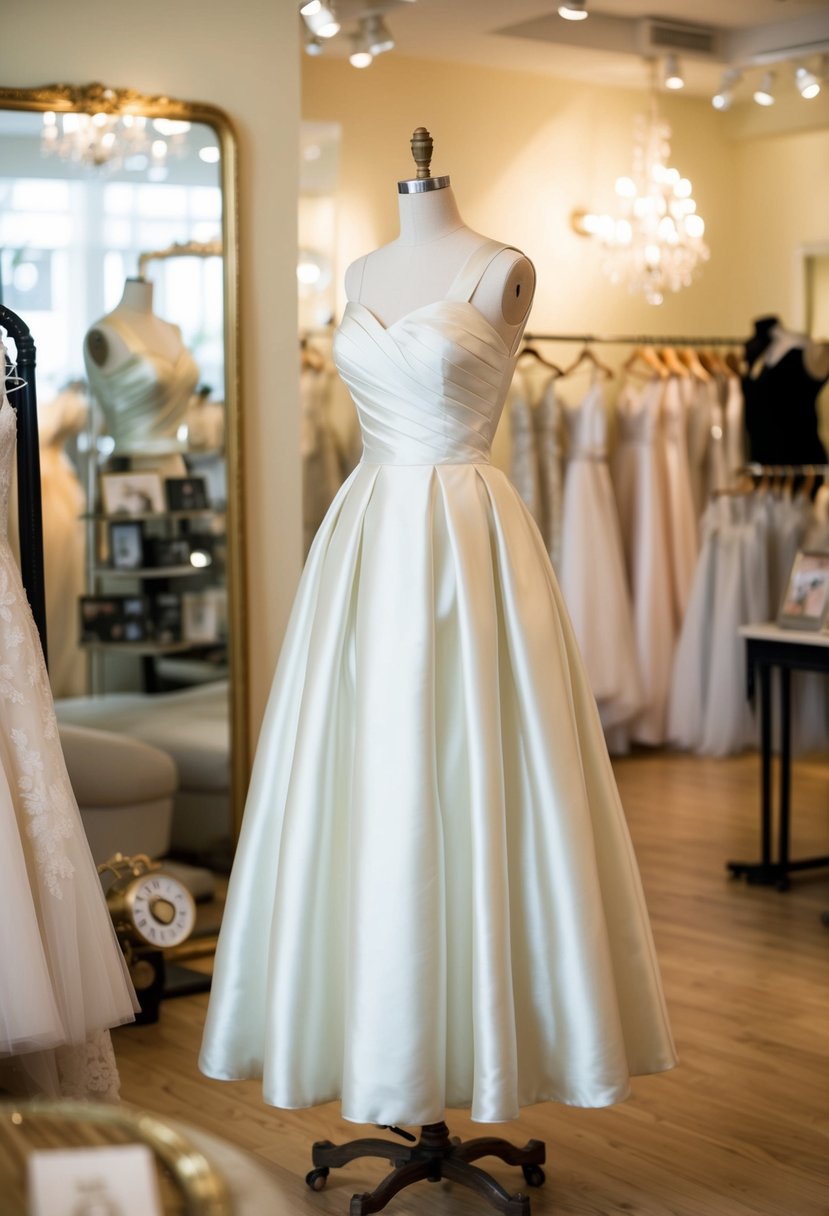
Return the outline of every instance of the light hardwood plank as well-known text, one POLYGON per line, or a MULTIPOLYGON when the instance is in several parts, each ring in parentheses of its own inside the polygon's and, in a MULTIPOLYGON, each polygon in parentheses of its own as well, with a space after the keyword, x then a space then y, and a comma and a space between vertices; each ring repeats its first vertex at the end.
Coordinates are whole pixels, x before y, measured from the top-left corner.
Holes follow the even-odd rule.
MULTIPOLYGON (((548 1104, 526 1109, 517 1122, 496 1130, 520 1143, 534 1135, 548 1143, 547 1185, 532 1193, 533 1216, 829 1216, 829 931, 820 923, 820 911, 829 908, 829 871, 797 877, 789 893, 747 886, 726 876, 725 860, 757 856, 759 762, 754 755, 717 761, 655 753, 622 759, 615 767, 642 873, 681 1063, 672 1073, 635 1079, 630 1100, 607 1110, 587 1111, 548 1104)), ((345 1216, 351 1194, 373 1188, 385 1172, 382 1162, 358 1162, 332 1174, 325 1191, 311 1194, 303 1184, 314 1139, 346 1140, 370 1132, 341 1121, 336 1104, 293 1113, 264 1106, 258 1082, 216 1083, 199 1075, 196 1060, 207 997, 199 996, 166 1002, 157 1026, 117 1030, 115 1037, 125 1099, 206 1129, 270 1162, 282 1202, 268 1216, 345 1216)), ((821 758, 807 758, 795 763, 793 856, 829 852, 829 765, 821 758)), ((484 1202, 458 1186, 420 1184, 394 1199, 387 1210, 400 1216, 472 1216, 489 1210, 484 1202)), ((455 1133, 467 1138, 489 1130, 455 1111, 448 1120, 455 1133)), ((520 1189, 520 1171, 492 1162, 492 1172, 510 1190, 520 1189)))

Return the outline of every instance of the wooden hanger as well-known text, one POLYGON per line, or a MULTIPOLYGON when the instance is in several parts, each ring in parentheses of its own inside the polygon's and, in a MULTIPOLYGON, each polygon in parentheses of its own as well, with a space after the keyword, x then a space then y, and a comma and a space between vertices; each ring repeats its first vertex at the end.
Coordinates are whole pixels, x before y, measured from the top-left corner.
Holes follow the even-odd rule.
POLYGON ((743 375, 743 361, 740 354, 735 350, 729 350, 724 357, 724 361, 726 366, 729 371, 739 376, 743 375))
POLYGON ((636 346, 623 365, 624 370, 633 372, 638 362, 644 363, 650 375, 655 375, 662 379, 666 379, 670 374, 668 368, 657 353, 654 347, 647 345, 636 346))
POLYGON ((673 347, 664 347, 659 349, 658 356, 671 374, 678 377, 686 379, 690 378, 691 373, 689 369, 680 359, 676 351, 673 347))
POLYGON ((713 350, 699 350, 698 355, 699 359, 703 367, 713 376, 727 374, 725 366, 721 358, 717 352, 713 350))
POLYGON ((522 357, 527 356, 537 361, 545 367, 551 370, 556 376, 560 376, 564 374, 560 368, 541 354, 536 347, 529 345, 524 345, 518 355, 519 361, 522 357))
POLYGON ((562 373, 563 376, 570 376, 584 361, 592 364, 594 370, 600 374, 605 379, 612 379, 615 373, 608 366, 598 359, 592 350, 589 343, 585 343, 576 360, 567 368, 562 373))
POLYGON ((678 357, 685 363, 692 375, 701 381, 706 383, 711 381, 711 375, 706 369, 701 362, 696 351, 693 347, 684 347, 677 351, 678 357))

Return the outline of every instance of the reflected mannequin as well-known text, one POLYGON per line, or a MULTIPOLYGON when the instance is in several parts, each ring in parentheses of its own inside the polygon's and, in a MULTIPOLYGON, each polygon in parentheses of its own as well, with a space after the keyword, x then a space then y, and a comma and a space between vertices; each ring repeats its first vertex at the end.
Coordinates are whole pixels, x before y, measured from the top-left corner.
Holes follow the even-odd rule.
POLYGON ((198 366, 182 341, 180 328, 156 316, 153 311, 153 285, 144 279, 126 279, 123 295, 116 308, 89 328, 84 343, 84 358, 90 386, 104 413, 108 432, 115 441, 116 453, 176 452, 185 445, 178 439, 178 430, 184 422, 189 403, 199 378, 198 366))

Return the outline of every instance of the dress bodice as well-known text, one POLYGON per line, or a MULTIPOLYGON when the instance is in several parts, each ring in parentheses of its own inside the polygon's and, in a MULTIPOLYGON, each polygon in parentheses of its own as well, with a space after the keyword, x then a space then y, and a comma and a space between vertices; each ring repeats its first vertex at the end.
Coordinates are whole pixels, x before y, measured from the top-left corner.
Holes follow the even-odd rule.
POLYGON ((757 376, 745 375, 742 382, 745 404, 745 421, 752 461, 768 464, 826 463, 827 453, 818 431, 817 398, 826 381, 813 378, 805 368, 803 348, 794 347, 774 364, 764 364, 757 376))
POLYGON ((177 358, 170 358, 148 348, 134 331, 113 313, 107 319, 107 325, 118 332, 132 352, 124 362, 110 370, 104 370, 88 360, 87 371, 90 385, 105 415, 108 431, 120 452, 136 451, 169 450, 177 446, 177 431, 184 421, 189 402, 198 382, 199 369, 188 349, 182 346, 177 358))
POLYGON ((605 407, 601 385, 597 382, 592 385, 583 399, 578 405, 564 408, 563 413, 567 436, 567 451, 569 460, 584 459, 602 460, 606 458, 607 452, 606 432, 607 428, 605 407))
POLYGON ((664 386, 662 380, 650 379, 640 391, 629 383, 624 385, 617 401, 617 417, 620 442, 631 443, 654 444, 657 440, 662 419, 662 402, 664 386))
POLYGON ((487 241, 475 251, 453 283, 446 297, 420 307, 386 327, 362 302, 349 301, 334 339, 332 357, 354 400, 364 441, 363 460, 368 463, 406 465, 454 463, 488 463, 491 446, 515 366, 515 354, 480 311, 469 300, 490 261, 504 248, 503 244, 487 241))

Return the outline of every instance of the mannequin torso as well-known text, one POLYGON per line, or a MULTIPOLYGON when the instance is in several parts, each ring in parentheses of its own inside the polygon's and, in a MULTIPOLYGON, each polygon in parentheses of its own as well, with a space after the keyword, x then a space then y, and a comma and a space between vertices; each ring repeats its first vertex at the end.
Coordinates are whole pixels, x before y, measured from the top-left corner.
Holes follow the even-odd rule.
POLYGON ((152 310, 152 284, 140 279, 127 279, 121 300, 114 310, 93 325, 84 341, 84 358, 90 387, 105 415, 108 429, 119 451, 164 451, 179 448, 178 432, 199 377, 199 369, 183 342, 179 328, 155 315, 152 310))
POLYGON ((115 309, 99 321, 88 331, 85 342, 85 356, 105 372, 114 371, 135 353, 135 344, 130 344, 129 335, 133 335, 143 350, 155 353, 173 362, 178 358, 184 348, 179 327, 157 317, 152 311, 153 285, 143 279, 127 279, 122 297, 115 309))
MULTIPOLYGON (((346 271, 345 284, 348 301, 362 303, 386 327, 419 308, 443 298, 463 264, 487 239, 463 223, 450 185, 436 190, 399 194, 400 234, 397 239, 354 262, 346 271)), ((529 260, 515 249, 504 249, 491 261, 470 300, 512 350, 528 314, 535 285, 535 272, 529 260)))

